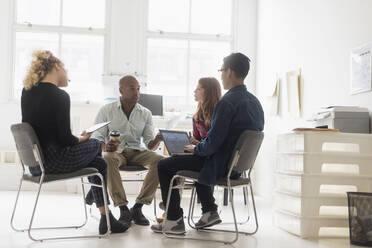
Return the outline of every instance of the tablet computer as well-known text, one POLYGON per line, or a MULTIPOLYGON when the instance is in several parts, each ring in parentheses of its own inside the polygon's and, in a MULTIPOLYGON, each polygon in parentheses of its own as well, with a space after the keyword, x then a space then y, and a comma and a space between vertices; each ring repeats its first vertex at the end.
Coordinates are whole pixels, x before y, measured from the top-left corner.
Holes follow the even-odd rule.
POLYGON ((90 127, 85 130, 87 134, 88 133, 92 133, 97 130, 101 128, 106 126, 112 122, 110 120, 109 122, 105 122, 96 124, 90 127))

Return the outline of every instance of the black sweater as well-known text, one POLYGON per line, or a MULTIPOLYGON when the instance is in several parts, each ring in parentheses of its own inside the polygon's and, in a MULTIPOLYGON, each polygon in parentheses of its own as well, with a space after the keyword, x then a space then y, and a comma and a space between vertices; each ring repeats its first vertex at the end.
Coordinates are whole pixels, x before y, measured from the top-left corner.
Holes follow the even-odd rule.
POLYGON ((27 122, 33 127, 37 135, 42 146, 44 146, 52 143, 64 147, 72 146, 78 143, 78 138, 72 135, 70 125, 70 99, 67 93, 51 83, 40 83, 28 90, 23 89, 21 98, 22 122, 27 122))

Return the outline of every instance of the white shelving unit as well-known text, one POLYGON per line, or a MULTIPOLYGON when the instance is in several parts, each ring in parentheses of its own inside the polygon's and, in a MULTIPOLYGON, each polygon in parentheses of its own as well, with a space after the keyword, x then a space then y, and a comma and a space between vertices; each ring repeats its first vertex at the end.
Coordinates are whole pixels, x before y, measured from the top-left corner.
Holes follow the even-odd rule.
POLYGON ((347 200, 346 192, 351 191, 372 192, 372 134, 359 134, 324 132, 294 132, 278 135, 277 150, 277 160, 275 177, 276 187, 274 199, 274 221, 275 225, 291 233, 304 238, 310 238, 344 236, 348 236, 348 223, 347 200))

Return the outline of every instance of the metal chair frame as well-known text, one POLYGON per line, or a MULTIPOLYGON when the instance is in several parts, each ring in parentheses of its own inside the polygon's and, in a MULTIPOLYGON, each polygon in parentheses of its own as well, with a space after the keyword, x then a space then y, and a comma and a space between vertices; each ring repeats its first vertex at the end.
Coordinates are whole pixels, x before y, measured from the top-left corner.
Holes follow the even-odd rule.
MULTIPOLYGON (((26 173, 25 165, 22 156, 18 156, 21 158, 21 163, 23 171, 20 181, 16 198, 10 222, 11 228, 15 231, 19 232, 23 232, 27 231, 30 239, 34 241, 57 240, 71 239, 86 238, 99 238, 106 237, 110 235, 110 222, 108 215, 110 215, 106 214, 106 218, 108 230, 105 234, 91 235, 70 236, 50 237, 36 238, 32 233, 33 230, 43 230, 66 229, 74 228, 77 229, 82 227, 86 225, 88 220, 87 208, 85 204, 85 194, 84 185, 89 185, 99 187, 103 189, 104 204, 105 212, 108 213, 109 211, 107 202, 106 187, 104 182, 103 177, 98 171, 95 173, 86 173, 83 175, 76 176, 68 178, 60 179, 44 182, 44 179, 46 175, 44 167, 42 153, 38 140, 33 144, 32 148, 33 152, 35 161, 38 162, 41 170, 40 178, 38 183, 34 182, 35 181, 25 179, 26 173), (83 203, 85 215, 85 219, 83 223, 79 225, 67 226, 36 227, 33 227, 33 223, 42 187, 43 184, 51 182, 63 181, 73 179, 80 178, 82 187, 83 197, 83 203), (32 213, 30 221, 27 228, 17 228, 14 223, 19 197, 22 187, 23 181, 28 181, 38 185, 38 188, 32 213), (89 176, 97 176, 101 179, 102 185, 99 185, 88 182, 84 182, 83 178, 89 176)), ((21 125, 26 126, 30 126, 32 131, 33 131, 32 127, 28 123, 18 124, 12 125, 12 128, 21 125)), ((16 140, 16 145, 18 153, 20 153, 19 145, 16 140)), ((38 178, 38 176, 32 178, 38 178)), ((35 135, 37 140, 36 133, 35 135)))
MULTIPOLYGON (((241 154, 239 149, 235 148, 235 152, 234 153, 230 165, 229 171, 226 177, 226 185, 217 183, 216 186, 218 186, 228 190, 229 194, 229 199, 233 217, 234 230, 221 229, 213 228, 209 228, 197 229, 194 222, 193 218, 196 199, 195 187, 193 187, 189 206, 188 217, 188 225, 193 229, 204 232, 214 232, 235 233, 235 237, 231 240, 212 239, 204 238, 197 238, 177 235, 167 234, 163 229, 163 235, 169 238, 178 239, 190 240, 207 241, 212 241, 227 244, 233 244, 238 240, 239 234, 250 235, 254 235, 258 230, 258 221, 255 201, 254 198, 252 183, 250 175, 253 167, 254 163, 256 157, 254 158, 253 163, 248 169, 242 173, 242 178, 248 179, 247 183, 241 184, 234 186, 231 185, 231 179, 230 178, 233 170, 237 165, 242 154, 241 154), (233 188, 239 188, 242 187, 246 188, 243 194, 248 194, 248 186, 251 192, 252 207, 255 219, 255 226, 252 232, 244 232, 238 230, 238 224, 246 224, 249 220, 249 210, 247 220, 240 223, 237 222, 233 198, 233 188)), ((186 176, 181 173, 174 175, 170 183, 167 199, 166 210, 166 216, 168 211, 171 194, 173 189, 183 189, 185 186, 185 180, 192 183, 192 187, 196 181, 197 183, 197 178, 186 176), (173 184, 178 181, 182 182, 177 185, 173 184), (184 180, 175 180, 179 178, 184 180)), ((263 132, 256 132, 261 134, 260 141, 255 156, 257 156, 260 147, 263 139, 263 132)), ((187 187, 189 187, 191 183, 187 183, 187 187)), ((167 222, 167 217, 163 220, 167 222)), ((244 131, 247 132, 254 132, 252 131, 244 131)), ((248 199, 247 195, 246 197, 247 201, 248 199)), ((230 224, 228 223, 222 223, 225 224, 230 224)))

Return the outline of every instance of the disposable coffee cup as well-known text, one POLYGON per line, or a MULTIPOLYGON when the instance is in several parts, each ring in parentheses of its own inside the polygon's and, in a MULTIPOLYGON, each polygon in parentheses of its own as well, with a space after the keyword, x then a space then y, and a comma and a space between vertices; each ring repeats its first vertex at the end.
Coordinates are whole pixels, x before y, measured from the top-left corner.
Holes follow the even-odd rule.
POLYGON ((117 143, 120 143, 120 132, 115 130, 114 130, 110 132, 110 141, 117 143))

